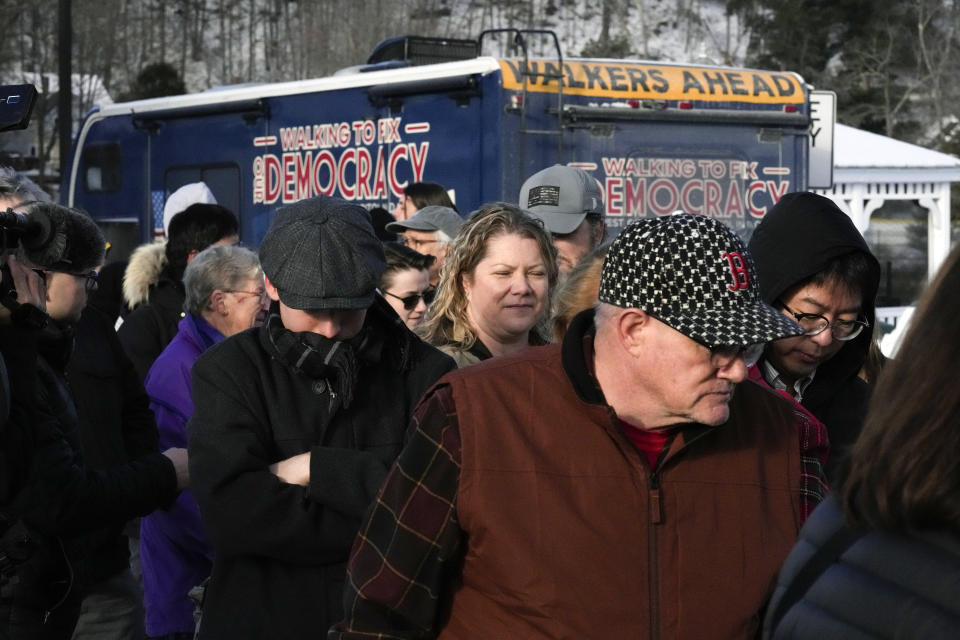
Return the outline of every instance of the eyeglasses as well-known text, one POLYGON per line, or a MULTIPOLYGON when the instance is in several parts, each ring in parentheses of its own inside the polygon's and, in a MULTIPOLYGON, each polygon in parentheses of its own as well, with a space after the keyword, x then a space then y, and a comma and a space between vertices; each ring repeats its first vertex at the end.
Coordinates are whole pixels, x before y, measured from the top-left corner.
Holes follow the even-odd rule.
POLYGON ((93 270, 83 273, 73 273, 69 275, 79 278, 85 278, 85 284, 84 282, 85 289, 88 293, 97 290, 98 286, 98 272, 93 270))
POLYGON ((224 293, 243 294, 255 296, 259 298, 262 303, 268 297, 265 289, 260 290, 251 291, 241 290, 224 290, 224 293))
POLYGON ((830 328, 833 338, 839 341, 848 341, 855 338, 866 328, 870 326, 867 320, 842 320, 836 319, 831 322, 824 315, 808 313, 797 313, 786 306, 783 302, 779 300, 779 305, 794 317, 804 331, 804 335, 815 336, 830 328))
POLYGON ((439 241, 435 239, 427 240, 422 240, 418 239, 408 238, 404 236, 402 239, 402 243, 406 246, 415 250, 419 252, 420 247, 431 244, 439 242, 439 241))
MULTIPOLYGON (((94 270, 90 270, 92 271, 81 273, 65 272, 67 271, 60 272, 77 278, 81 278, 85 279, 84 287, 87 292, 94 292, 98 287, 98 272, 94 270)), ((42 280, 46 283, 48 273, 52 273, 56 272, 48 269, 31 269, 40 276, 42 280)))
POLYGON ((718 367, 725 367, 732 363, 736 358, 742 358, 747 368, 752 366, 758 362, 763 352, 765 345, 764 343, 759 343, 746 346, 728 346, 724 345, 711 347, 711 362, 718 367))
POLYGON ((85 278, 85 288, 87 292, 92 292, 98 289, 98 279, 99 273, 95 271, 91 271, 84 274, 80 274, 77 276, 85 278))
POLYGON ((435 297, 436 289, 434 288, 429 288, 421 293, 413 294, 405 297, 401 297, 386 291, 381 292, 385 295, 388 295, 401 301, 405 310, 410 311, 416 308, 421 298, 427 306, 432 303, 435 297))

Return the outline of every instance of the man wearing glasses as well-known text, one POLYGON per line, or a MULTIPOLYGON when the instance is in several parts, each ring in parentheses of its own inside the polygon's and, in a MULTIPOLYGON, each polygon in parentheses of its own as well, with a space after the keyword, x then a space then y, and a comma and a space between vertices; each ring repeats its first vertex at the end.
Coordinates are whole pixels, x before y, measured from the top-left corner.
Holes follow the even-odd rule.
POLYGON ((770 343, 753 374, 771 386, 787 393, 825 424, 829 435, 831 452, 826 467, 828 482, 837 487, 842 479, 844 453, 857 437, 867 409, 871 387, 858 376, 863 367, 872 343, 875 317, 875 300, 880 278, 880 265, 851 220, 829 199, 815 193, 788 193, 766 215, 754 232, 749 245, 757 266, 763 299, 800 324, 806 335, 770 343))
POLYGON ((627 227, 614 241, 604 263, 597 307, 576 315, 562 343, 500 357, 448 374, 426 394, 415 412, 404 447, 361 528, 349 561, 345 619, 327 635, 330 640, 378 638, 748 638, 757 635, 761 611, 802 519, 802 483, 797 449, 808 417, 780 395, 745 380, 764 343, 802 333, 800 326, 760 300, 753 264, 740 238, 720 221, 696 215, 678 214, 641 220, 627 227))
POLYGON ((429 269, 429 282, 434 289, 439 284, 441 268, 446 258, 449 244, 456 235, 464 221, 457 212, 451 208, 437 205, 431 205, 422 208, 408 219, 387 224, 385 228, 389 232, 402 234, 401 243, 422 254, 434 256, 436 260, 429 269))
POLYGON ((157 453, 156 430, 144 393, 109 324, 83 312, 89 292, 96 288, 96 271, 104 257, 105 237, 85 213, 39 200, 18 204, 20 191, 0 192, 0 204, 12 204, 18 212, 50 219, 55 238, 40 258, 44 266, 32 270, 43 284, 43 298, 49 321, 36 337, 36 411, 29 423, 20 425, 30 434, 22 439, 29 474, 24 477, 18 495, 0 507, 5 518, 22 520, 31 551, 3 569, 4 584, 0 598, 0 635, 10 627, 15 637, 78 638, 134 638, 143 627, 138 590, 127 561, 127 542, 121 531, 125 521, 169 504, 187 484, 186 449, 176 447, 157 453))

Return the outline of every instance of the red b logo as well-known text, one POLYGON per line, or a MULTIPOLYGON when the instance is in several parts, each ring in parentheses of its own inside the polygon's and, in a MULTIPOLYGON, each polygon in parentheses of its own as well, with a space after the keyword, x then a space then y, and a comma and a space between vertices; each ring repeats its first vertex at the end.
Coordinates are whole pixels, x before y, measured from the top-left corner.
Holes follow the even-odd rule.
POLYGON ((727 286, 732 291, 736 291, 742 289, 747 289, 749 286, 749 275, 743 259, 739 253, 732 252, 726 252, 721 255, 728 260, 733 283, 727 286))

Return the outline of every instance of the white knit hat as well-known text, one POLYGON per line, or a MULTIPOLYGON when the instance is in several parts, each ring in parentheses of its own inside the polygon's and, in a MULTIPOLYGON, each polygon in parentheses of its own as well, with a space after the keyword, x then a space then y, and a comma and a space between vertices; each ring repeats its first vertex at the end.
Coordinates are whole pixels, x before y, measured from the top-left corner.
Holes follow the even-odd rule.
POLYGON ((163 212, 163 228, 166 237, 170 221, 174 216, 194 204, 217 204, 215 196, 206 184, 202 181, 185 185, 176 190, 167 198, 163 212))

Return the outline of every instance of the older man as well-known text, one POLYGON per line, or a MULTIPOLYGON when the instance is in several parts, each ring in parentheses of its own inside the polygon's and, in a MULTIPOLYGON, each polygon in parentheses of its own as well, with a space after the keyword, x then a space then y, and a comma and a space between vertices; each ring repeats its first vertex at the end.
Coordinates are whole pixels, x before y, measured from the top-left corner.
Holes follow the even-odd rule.
POLYGON ((767 341, 801 333, 797 324, 760 301, 753 265, 739 237, 716 220, 681 214, 636 222, 614 241, 604 267, 599 307, 576 316, 563 344, 537 348, 449 374, 425 396, 415 413, 409 437, 357 539, 348 567, 347 619, 331 631, 330 638, 412 637, 753 638, 781 563, 795 539, 801 515, 798 431, 807 418, 780 395, 746 380, 747 368, 767 341))
POLYGON ((390 223, 385 226, 387 231, 403 235, 403 244, 422 254, 434 256, 436 259, 429 270, 429 282, 434 288, 439 284, 441 268, 446 258, 449 245, 463 224, 463 220, 454 209, 443 206, 431 205, 422 208, 405 220, 390 223))
POLYGON ((529 177, 522 186, 519 197, 519 205, 543 221, 545 227, 551 233, 558 251, 558 266, 563 279, 591 251, 602 243, 605 235, 602 194, 598 182, 583 169, 558 164, 543 170, 529 177))

